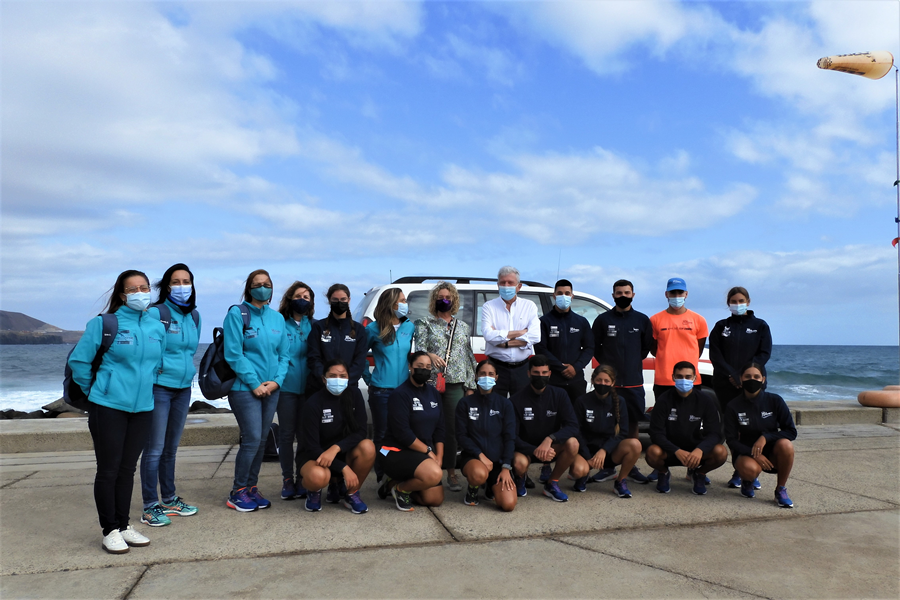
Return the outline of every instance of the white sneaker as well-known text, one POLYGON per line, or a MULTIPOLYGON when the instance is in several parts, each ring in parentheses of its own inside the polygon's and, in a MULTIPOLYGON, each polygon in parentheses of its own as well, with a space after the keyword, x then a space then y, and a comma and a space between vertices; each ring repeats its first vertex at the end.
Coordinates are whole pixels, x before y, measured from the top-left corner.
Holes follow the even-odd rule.
POLYGON ((120 532, 122 538, 128 546, 142 547, 150 545, 150 539, 138 532, 129 524, 125 530, 120 532))
POLYGON ((120 531, 115 529, 102 539, 102 548, 109 553, 116 554, 123 554, 129 552, 130 549, 124 539, 120 531))

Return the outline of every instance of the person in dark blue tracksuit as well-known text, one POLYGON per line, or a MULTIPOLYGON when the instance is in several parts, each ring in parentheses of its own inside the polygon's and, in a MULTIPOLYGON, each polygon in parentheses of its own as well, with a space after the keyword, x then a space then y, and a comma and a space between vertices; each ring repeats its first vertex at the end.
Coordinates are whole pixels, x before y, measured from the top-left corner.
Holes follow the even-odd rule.
POLYGON ((511 473, 515 444, 516 424, 513 406, 509 400, 491 391, 496 386, 497 368, 489 358, 477 365, 475 374, 477 389, 475 394, 464 396, 457 405, 455 429, 459 448, 462 452, 461 458, 462 471, 468 482, 468 489, 464 498, 464 505, 478 505, 479 486, 485 485, 488 499, 493 498, 498 507, 507 512, 515 508, 517 497, 515 486, 511 473))
POLYGON ((309 397, 301 410, 302 435, 297 457, 303 482, 308 491, 305 509, 311 512, 321 511, 321 489, 329 485, 327 500, 332 503, 340 502, 355 514, 367 513, 368 509, 359 496, 359 491, 373 465, 375 458, 375 445, 366 438, 367 418, 364 401, 358 388, 348 387, 349 375, 345 364, 337 358, 325 363, 325 388, 309 397))
POLYGON ((675 364, 672 377, 676 388, 665 393, 658 398, 651 414, 650 427, 651 446, 646 451, 646 462, 658 472, 657 491, 668 494, 670 490, 670 466, 684 466, 692 470, 693 494, 706 495, 706 473, 720 467, 727 458, 727 450, 721 443, 721 422, 715 401, 692 386, 697 373, 692 363, 681 361, 675 364))
POLYGON ((632 497, 624 478, 629 473, 640 456, 642 448, 639 440, 628 437, 629 416, 624 399, 618 397, 615 387, 616 375, 613 366, 600 364, 592 373, 592 382, 594 389, 576 400, 574 410, 579 426, 579 453, 570 472, 576 480, 573 489, 580 492, 586 491, 586 480, 591 468, 613 471, 616 465, 623 465, 614 482, 614 490, 620 498, 632 497))
POLYGON ((560 388, 548 385, 550 370, 547 359, 541 355, 534 355, 529 360, 530 385, 512 396, 511 400, 516 416, 517 426, 514 461, 518 497, 526 496, 525 480, 528 466, 535 460, 544 463, 541 479, 545 481, 543 494, 558 502, 567 502, 568 496, 559 489, 558 478, 573 464, 578 452, 578 425, 568 395, 560 388), (555 461, 553 468, 548 464, 555 461))
POLYGON ((367 333, 362 324, 353 320, 349 307, 350 299, 349 288, 342 284, 333 284, 326 294, 331 310, 326 318, 313 323, 308 340, 307 358, 310 374, 307 393, 311 394, 323 388, 324 364, 329 360, 340 359, 347 365, 349 372, 349 387, 357 387, 360 378, 368 367, 366 356, 368 345, 367 333))
POLYGON ((764 365, 751 363, 741 371, 742 394, 733 399, 727 406, 725 418, 725 435, 732 454, 732 461, 741 479, 741 494, 749 498, 755 497, 754 482, 761 472, 777 473, 777 486, 775 490, 775 500, 782 508, 793 508, 793 503, 789 497, 785 486, 794 462, 794 451, 792 440, 796 439, 797 431, 786 403, 779 395, 763 391, 766 377, 764 365))
POLYGON ((571 282, 562 278, 554 285, 554 308, 540 318, 541 330, 541 341, 535 345, 535 353, 544 355, 547 359, 551 370, 550 384, 564 389, 572 401, 584 394, 587 385, 583 369, 591 362, 594 346, 594 341, 589 322, 570 308, 573 297, 573 288, 571 282))

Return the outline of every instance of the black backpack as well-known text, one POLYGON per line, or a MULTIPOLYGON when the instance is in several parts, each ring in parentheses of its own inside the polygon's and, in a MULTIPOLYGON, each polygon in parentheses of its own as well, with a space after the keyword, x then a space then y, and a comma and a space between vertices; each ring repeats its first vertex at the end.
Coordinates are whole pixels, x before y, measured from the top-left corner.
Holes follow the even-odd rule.
MULTIPOLYGON (((91 385, 93 385, 98 370, 104 355, 111 346, 118 332, 118 320, 115 314, 108 313, 99 315, 102 319, 102 332, 101 343, 91 365, 91 385)), ((86 393, 73 379, 71 369, 69 365, 69 359, 75 348, 73 348, 67 356, 64 373, 63 390, 63 397, 66 403, 79 410, 87 411, 89 404, 88 396, 90 390, 86 393)))
MULTIPOLYGON (((151 306, 158 309, 160 321, 164 324, 167 333, 168 332, 171 324, 171 309, 163 302, 151 306)), ((196 327, 200 328, 200 320, 198 311, 195 309, 190 313, 196 327)))
MULTIPOLYGON (((198 371, 198 384, 204 397, 209 400, 215 400, 226 396, 233 386, 236 376, 233 370, 228 364, 224 357, 224 329, 216 326, 213 330, 213 342, 209 345, 201 359, 198 371)), ((250 315, 246 305, 237 305, 241 312, 244 330, 250 329, 250 315)))
POLYGON ((278 445, 279 423, 272 422, 268 430, 263 459, 264 462, 271 462, 279 460, 279 452, 280 450, 278 445))

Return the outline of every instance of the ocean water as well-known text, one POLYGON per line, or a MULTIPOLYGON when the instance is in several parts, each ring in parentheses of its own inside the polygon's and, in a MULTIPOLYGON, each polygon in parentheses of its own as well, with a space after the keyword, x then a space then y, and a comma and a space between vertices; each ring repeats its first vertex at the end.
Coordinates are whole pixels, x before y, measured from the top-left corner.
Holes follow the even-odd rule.
MULTIPOLYGON (((900 383, 900 360, 897 347, 883 346, 825 346, 782 345, 774 347, 772 357, 767 366, 769 390, 782 396, 788 401, 803 400, 855 400, 859 392, 900 383)), ((11 409, 32 411, 61 397, 65 360, 73 345, 49 345, 43 346, 22 345, 18 346, 0 346, 0 410, 11 409)), ((191 400, 204 400, 195 380, 191 400)), ((216 406, 227 407, 227 399, 209 402, 216 406)), ((197 364, 207 345, 202 344, 195 357, 197 364)))

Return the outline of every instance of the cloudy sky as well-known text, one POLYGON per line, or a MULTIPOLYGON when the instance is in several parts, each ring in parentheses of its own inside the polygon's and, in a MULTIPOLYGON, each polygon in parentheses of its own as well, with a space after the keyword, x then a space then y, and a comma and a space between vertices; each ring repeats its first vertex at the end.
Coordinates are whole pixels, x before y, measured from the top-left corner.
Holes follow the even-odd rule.
POLYGON ((208 331, 239 296, 244 277, 256 267, 271 270, 277 294, 298 277, 322 292, 336 280, 350 285, 355 304, 369 288, 406 274, 493 276, 501 264, 516 264, 527 279, 553 282, 558 271, 582 290, 608 298, 612 281, 623 276, 636 282, 636 307, 649 315, 663 308, 665 279, 681 275, 690 286, 689 306, 713 322, 728 315, 723 296, 732 284, 749 287, 757 314, 771 323, 776 344, 896 344, 898 323, 895 205, 895 126, 893 73, 879 82, 815 68, 820 56, 874 50, 900 55, 898 4, 892 0, 809 2, 296 2, 4 2, 2 5, 2 306, 74 330, 97 312, 118 271, 137 267, 155 278, 176 261, 192 267, 208 331))

